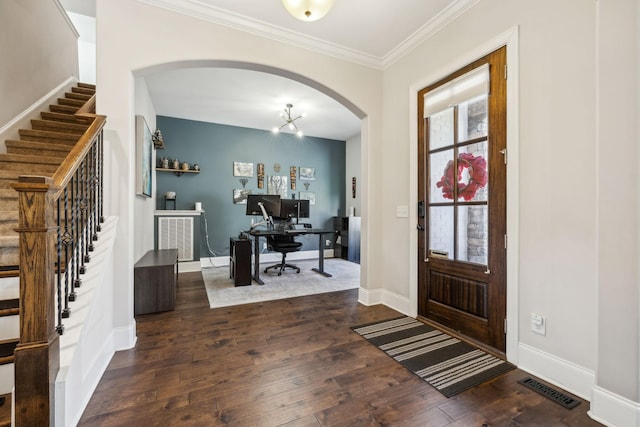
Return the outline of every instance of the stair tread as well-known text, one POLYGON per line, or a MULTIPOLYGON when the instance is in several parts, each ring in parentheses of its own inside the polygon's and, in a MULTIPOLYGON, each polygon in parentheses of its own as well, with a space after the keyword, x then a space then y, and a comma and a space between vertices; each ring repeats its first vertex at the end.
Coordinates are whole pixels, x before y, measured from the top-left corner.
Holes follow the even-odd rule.
POLYGON ((19 298, 14 298, 12 299, 0 300, 0 317, 18 315, 19 313, 19 298))
POLYGON ((12 357, 15 348, 19 342, 19 338, 12 338, 8 339, 0 340, 0 359, 6 357, 12 357))
POLYGON ((0 221, 17 221, 19 217, 19 212, 14 210, 10 210, 6 211, 0 210, 0 221))
POLYGON ((30 129, 20 129, 18 133, 22 136, 30 136, 47 137, 53 139, 59 139, 77 141, 80 137, 78 134, 59 132, 48 130, 47 131, 30 129))
POLYGON ((85 103, 85 101, 75 99, 65 98, 58 98, 58 104, 60 105, 64 105, 78 107, 78 108, 82 107, 85 103))
POLYGON ((74 114, 80 108, 73 106, 59 105, 53 104, 49 106, 51 112, 60 112, 74 114))
POLYGON ((77 121, 75 115, 66 113, 47 111, 42 111, 41 114, 42 119, 45 120, 60 122, 67 123, 76 123, 77 121))
POLYGON ((9 265, 7 266, 0 266, 0 278, 18 277, 19 275, 19 266, 15 265, 9 265))
MULTIPOLYGON (((33 175, 33 170, 28 170, 0 170, 0 179, 14 179, 17 181, 18 177, 22 175, 33 175)), ((50 176, 54 174, 51 172, 38 172, 38 176, 50 176)))
POLYGON ((10 147, 31 148, 35 148, 45 150, 65 151, 67 152, 71 151, 73 147, 67 144, 60 144, 43 142, 35 141, 13 140, 8 140, 4 142, 8 148, 10 147))
POLYGON ((62 133, 83 134, 89 126, 85 124, 64 122, 42 119, 32 119, 31 123, 34 128, 33 130, 40 130, 34 127, 44 127, 52 129, 59 129, 62 133))
POLYGON ((9 154, 5 153, 0 155, 0 160, 18 162, 38 164, 44 164, 57 165, 61 164, 63 159, 59 158, 55 158, 40 156, 31 155, 15 154, 9 154))
POLYGON ((88 94, 77 92, 71 91, 73 92, 67 92, 65 93, 65 97, 71 99, 75 99, 82 100, 86 102, 88 100, 92 97, 92 94, 88 94))

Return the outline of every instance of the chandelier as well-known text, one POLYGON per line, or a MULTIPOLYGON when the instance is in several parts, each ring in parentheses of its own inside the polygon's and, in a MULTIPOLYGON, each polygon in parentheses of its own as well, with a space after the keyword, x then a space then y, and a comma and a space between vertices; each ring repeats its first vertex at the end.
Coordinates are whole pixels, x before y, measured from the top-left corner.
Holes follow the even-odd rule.
POLYGON ((333 6, 334 0, 281 0, 285 8, 291 15, 300 20, 305 21, 315 21, 320 19, 326 15, 333 6))
POLYGON ((283 112, 280 113, 280 117, 286 122, 277 128, 277 126, 272 129, 273 133, 277 133, 286 126, 292 131, 294 131, 298 137, 302 137, 303 133, 298 127, 295 122, 297 120, 307 115, 303 113, 303 114, 296 116, 298 117, 293 118, 291 114, 291 110, 294 106, 291 104, 286 104, 286 107, 283 112))

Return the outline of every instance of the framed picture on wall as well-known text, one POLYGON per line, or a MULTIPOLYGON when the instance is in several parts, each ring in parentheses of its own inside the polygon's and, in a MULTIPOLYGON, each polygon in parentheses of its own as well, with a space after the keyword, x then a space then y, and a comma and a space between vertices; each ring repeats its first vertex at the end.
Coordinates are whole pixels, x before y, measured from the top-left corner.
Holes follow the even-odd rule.
POLYGON ((299 177, 301 181, 314 181, 315 179, 315 168, 307 167, 299 167, 299 177))
POLYGON ((280 195, 281 198, 288 198, 288 176, 278 176, 274 175, 268 177, 268 182, 267 186, 268 194, 280 195))
POLYGON ((152 135, 148 126, 143 116, 137 114, 136 119, 136 194, 146 197, 152 197, 153 177, 153 146, 152 135))
POLYGON ((309 200, 309 204, 311 205, 315 205, 315 193, 313 192, 306 192, 300 191, 299 194, 299 199, 304 200, 309 200))
POLYGON ((248 194, 251 194, 251 190, 245 189, 234 189, 233 192, 233 203, 236 204, 246 204, 247 202, 248 194))
POLYGON ((234 162, 233 167, 233 173, 235 177, 253 177, 253 163, 243 162, 234 162))

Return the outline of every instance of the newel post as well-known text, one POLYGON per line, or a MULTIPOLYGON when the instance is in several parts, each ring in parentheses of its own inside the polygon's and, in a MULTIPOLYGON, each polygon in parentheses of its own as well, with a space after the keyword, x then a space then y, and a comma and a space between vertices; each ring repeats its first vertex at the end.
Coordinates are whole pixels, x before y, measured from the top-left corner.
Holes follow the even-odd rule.
POLYGON ((59 339, 55 327, 56 323, 55 306, 55 269, 57 230, 54 215, 54 194, 56 189, 51 178, 36 176, 21 176, 18 183, 11 185, 19 194, 19 227, 15 230, 19 233, 20 269, 20 341, 15 350, 15 416, 16 426, 55 426, 55 401, 54 397, 55 381, 59 368, 59 339))

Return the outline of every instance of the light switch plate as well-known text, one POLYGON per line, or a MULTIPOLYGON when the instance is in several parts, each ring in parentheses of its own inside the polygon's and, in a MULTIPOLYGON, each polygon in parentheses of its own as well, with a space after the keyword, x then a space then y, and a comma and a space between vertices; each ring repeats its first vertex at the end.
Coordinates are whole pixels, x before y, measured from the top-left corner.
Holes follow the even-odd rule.
POLYGON ((407 218, 409 213, 408 210, 408 206, 404 205, 400 205, 396 207, 396 216, 400 218, 407 218))

